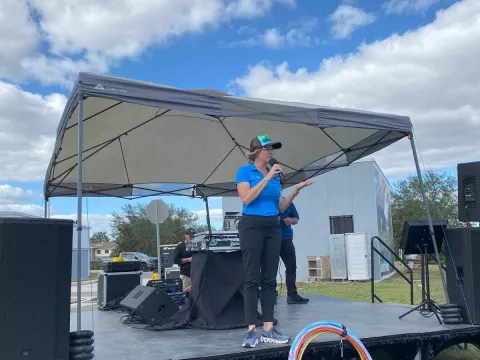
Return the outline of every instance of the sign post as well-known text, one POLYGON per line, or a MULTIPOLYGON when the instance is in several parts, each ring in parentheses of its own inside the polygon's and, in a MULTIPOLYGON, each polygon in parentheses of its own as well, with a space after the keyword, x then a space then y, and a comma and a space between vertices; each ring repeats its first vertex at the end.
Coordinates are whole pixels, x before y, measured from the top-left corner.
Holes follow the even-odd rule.
POLYGON ((161 262, 160 239, 160 230, 159 225, 167 219, 169 215, 169 209, 167 204, 162 200, 153 200, 147 205, 146 209, 146 213, 147 217, 152 223, 156 224, 157 246, 158 268, 158 273, 161 279, 161 262))

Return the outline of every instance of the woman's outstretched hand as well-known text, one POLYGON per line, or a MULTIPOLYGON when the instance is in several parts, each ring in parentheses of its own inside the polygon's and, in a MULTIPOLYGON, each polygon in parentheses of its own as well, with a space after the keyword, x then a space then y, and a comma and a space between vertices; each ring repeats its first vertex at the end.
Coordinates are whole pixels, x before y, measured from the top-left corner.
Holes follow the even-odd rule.
POLYGON ((297 193, 304 188, 313 184, 314 181, 312 180, 307 180, 302 182, 301 182, 296 185, 295 188, 297 193))

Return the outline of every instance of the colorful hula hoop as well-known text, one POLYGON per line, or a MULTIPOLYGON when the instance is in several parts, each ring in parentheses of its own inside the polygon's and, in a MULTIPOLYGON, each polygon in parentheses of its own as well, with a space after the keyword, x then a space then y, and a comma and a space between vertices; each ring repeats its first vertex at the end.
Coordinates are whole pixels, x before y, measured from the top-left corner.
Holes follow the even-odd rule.
POLYGON ((359 355, 361 360, 372 360, 371 356, 363 344, 358 337, 344 326, 333 322, 316 322, 304 328, 294 339, 290 348, 288 360, 301 360, 304 352, 311 341, 319 335, 329 333, 336 334, 344 338, 353 345, 359 355))

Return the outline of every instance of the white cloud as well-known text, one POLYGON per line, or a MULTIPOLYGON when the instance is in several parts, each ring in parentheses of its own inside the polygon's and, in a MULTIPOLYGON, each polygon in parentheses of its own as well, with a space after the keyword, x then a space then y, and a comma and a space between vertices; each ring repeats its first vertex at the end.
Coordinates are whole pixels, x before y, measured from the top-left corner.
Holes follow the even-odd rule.
MULTIPOLYGON (((82 214, 82 225, 90 227, 90 236, 92 236, 94 232, 105 231, 110 235, 112 231, 111 224, 112 219, 112 215, 96 214, 82 214)), ((77 214, 59 214, 57 215, 51 215, 51 218, 66 219, 77 221, 77 214)))
MULTIPOLYGON (((24 189, 20 187, 14 187, 8 184, 0 184, 0 213, 7 215, 6 213, 14 213, 39 217, 44 217, 44 205, 41 206, 36 204, 27 203, 35 199, 40 200, 43 195, 31 190, 24 189), (21 203, 25 201, 25 205, 21 203)), ((96 214, 83 214, 82 218, 83 226, 89 226, 91 235, 97 231, 106 231, 110 234, 112 232, 111 225, 112 215, 96 214)), ((76 221, 77 219, 77 214, 57 214, 53 205, 50 209, 52 218, 68 219, 76 221)))
POLYGON ((279 28, 272 28, 266 29, 262 34, 255 34, 255 29, 242 27, 236 32, 240 34, 248 34, 252 36, 242 40, 232 42, 229 46, 264 46, 271 49, 277 49, 285 47, 290 47, 313 46, 317 45, 321 42, 316 36, 312 34, 317 24, 317 19, 309 19, 300 23, 299 25, 293 24, 287 29, 283 30, 279 28))
POLYGON ((272 29, 267 29, 264 35, 264 39, 265 43, 266 46, 272 48, 278 48, 283 46, 285 41, 285 36, 281 34, 280 34, 279 30, 275 28, 270 28, 272 29))
POLYGON ((51 85, 58 84, 69 88, 76 80, 79 72, 87 72, 104 73, 108 72, 110 66, 113 62, 104 57, 88 54, 83 58, 79 60, 73 60, 66 56, 59 57, 47 56, 43 54, 38 54, 22 59, 21 63, 26 72, 45 85, 51 85))
POLYGON ((242 25, 237 29, 236 33, 240 35, 253 35, 256 33, 256 29, 250 26, 246 25, 242 25))
POLYGON ((54 144, 57 126, 67 100, 64 95, 52 94, 45 96, 23 91, 17 86, 0 81, 0 180, 15 181, 43 181, 54 144))
POLYGON ((209 25, 213 25, 220 21, 223 9, 221 1, 207 0, 181 0, 174 2, 166 0, 154 1, 118 0, 108 0, 104 1, 88 0, 80 2, 73 0, 33 0, 32 4, 40 13, 40 26, 51 46, 50 50, 52 54, 60 55, 65 54, 76 54, 86 51, 91 54, 103 54, 108 57, 113 58, 134 57, 140 55, 144 49, 156 43, 163 43, 171 37, 177 36, 187 32, 199 32, 203 30, 209 25))
POLYGON ((78 71, 108 72, 109 68, 125 58, 137 60, 139 56, 152 47, 168 45, 173 40, 186 34, 197 34, 213 29, 234 19, 249 19, 263 16, 276 4, 290 7, 295 6, 297 0, 140 0, 85 0, 80 2, 75 0, 3 0, 0 6, 0 41, 3 55, 0 59, 0 78, 23 82, 29 78, 34 78, 44 84, 59 84, 69 87, 78 71), (48 54, 36 54, 35 51, 40 44, 47 48, 48 54), (30 14, 35 13, 35 22, 30 14))
POLYGON ((436 0, 389 0, 382 4, 382 8, 386 14, 392 14, 397 13, 395 14, 410 13, 422 13, 432 6, 439 2, 436 0))
POLYGON ((23 78, 23 69, 20 62, 23 58, 33 53, 38 45, 39 37, 35 24, 30 17, 29 10, 26 2, 19 0, 2 0, 0 3, 0 42, 1 46, 0 65, 0 78, 9 78, 17 80, 23 78))
POLYGON ((332 31, 334 37, 340 39, 346 38, 351 35, 354 31, 363 26, 373 23, 377 19, 373 13, 368 13, 361 9, 350 5, 343 4, 338 7, 334 13, 330 15, 330 19, 333 23, 331 31, 332 31))
POLYGON ((274 3, 278 3, 292 7, 296 5, 296 0, 238 0, 229 2, 226 6, 225 12, 227 16, 235 18, 240 17, 249 18, 261 16, 268 12, 273 7, 274 3))
POLYGON ((43 217, 44 215, 44 208, 38 205, 32 204, 0 204, 0 213, 13 213, 24 214, 33 216, 38 217, 43 217))
MULTIPOLYGON (((446 10, 438 12, 434 22, 417 30, 401 35, 395 34, 384 40, 368 44, 362 44, 356 52, 343 57, 337 56, 323 60, 318 69, 310 71, 304 68, 289 70, 287 62, 274 67, 261 64, 251 67, 245 76, 235 80, 235 85, 250 96, 311 103, 329 106, 355 108, 374 111, 395 113, 410 116, 419 142, 422 157, 427 168, 436 169, 452 166, 460 162, 478 160, 480 153, 478 142, 480 135, 480 74, 477 63, 480 56, 480 3, 476 0, 466 0, 455 4, 446 10)), ((388 176, 402 176, 415 171, 410 143, 406 139, 375 154, 375 158, 388 176)))
POLYGON ((38 193, 32 190, 25 190, 20 187, 14 187, 10 185, 6 184, 0 184, 0 205, 8 205, 15 204, 23 202, 27 202, 35 198, 41 198, 41 194, 38 193))
MULTIPOLYGON (((215 209, 209 209, 210 217, 210 221, 218 223, 219 222, 221 223, 223 220, 222 216, 223 214, 222 209, 217 209, 213 208, 215 209)), ((198 210, 200 211, 196 211, 193 213, 197 214, 199 218, 199 222, 204 223, 206 223, 206 210, 198 210)))

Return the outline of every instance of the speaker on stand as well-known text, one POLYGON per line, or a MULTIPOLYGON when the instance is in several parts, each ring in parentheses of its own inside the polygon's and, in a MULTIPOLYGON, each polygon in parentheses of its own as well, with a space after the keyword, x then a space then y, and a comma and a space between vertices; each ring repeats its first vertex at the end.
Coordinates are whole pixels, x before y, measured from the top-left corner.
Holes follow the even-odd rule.
POLYGON ((47 359, 70 360, 70 306, 72 259, 73 221, 69 220, 34 218, 13 218, 5 217, 0 219, 0 294, 0 337, 1 341, 0 352, 0 359, 17 360, 43 360, 47 359))

